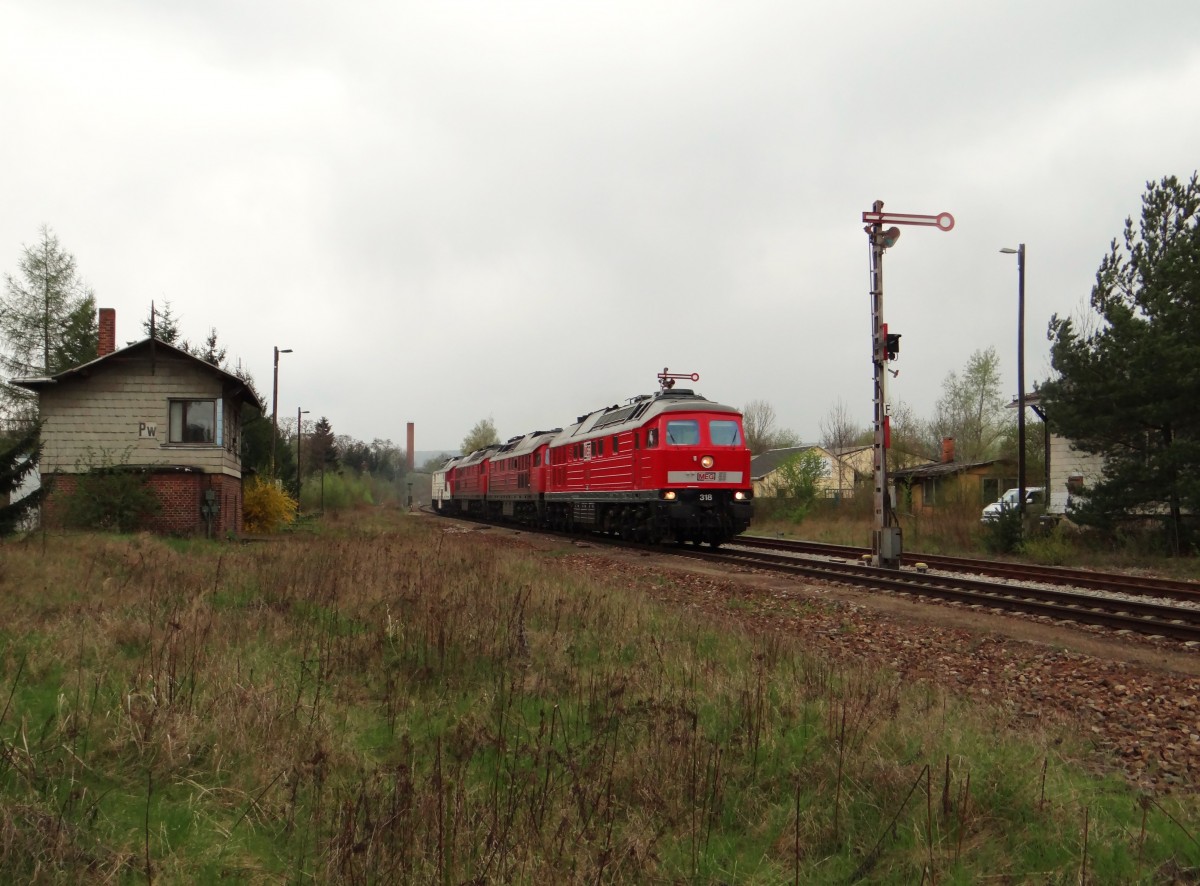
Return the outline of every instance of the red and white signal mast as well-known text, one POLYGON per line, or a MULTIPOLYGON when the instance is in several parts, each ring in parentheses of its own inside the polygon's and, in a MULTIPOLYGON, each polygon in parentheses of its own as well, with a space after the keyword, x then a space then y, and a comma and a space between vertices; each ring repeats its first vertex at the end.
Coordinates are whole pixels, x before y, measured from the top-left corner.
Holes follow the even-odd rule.
POLYGON ((872 566, 899 568, 902 549, 901 532, 888 489, 887 450, 890 446, 890 405, 887 399, 887 363, 897 357, 900 334, 890 334, 883 318, 883 284, 882 261, 884 251, 894 245, 900 236, 900 230, 895 226, 885 229, 884 225, 910 225, 935 227, 942 231, 950 231, 954 226, 954 217, 948 212, 932 215, 884 213, 882 201, 876 200, 871 210, 862 214, 871 249, 870 272, 872 307, 872 359, 874 367, 874 433, 873 456, 874 478, 874 528, 872 534, 872 566))

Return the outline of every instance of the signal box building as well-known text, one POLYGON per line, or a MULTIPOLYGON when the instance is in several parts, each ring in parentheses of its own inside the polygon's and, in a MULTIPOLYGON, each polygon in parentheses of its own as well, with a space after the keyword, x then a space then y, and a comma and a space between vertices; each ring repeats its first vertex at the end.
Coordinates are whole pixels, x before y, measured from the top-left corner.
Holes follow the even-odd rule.
POLYGON ((52 526, 61 523, 65 498, 76 490, 80 476, 96 468, 141 471, 159 499, 160 509, 149 529, 173 534, 222 536, 242 530, 242 411, 246 404, 261 414, 263 405, 245 381, 184 351, 150 338, 118 350, 115 346, 115 310, 100 309, 99 356, 89 363, 43 378, 14 379, 13 383, 38 393, 43 445, 39 469, 48 493, 43 506, 43 521, 52 526))

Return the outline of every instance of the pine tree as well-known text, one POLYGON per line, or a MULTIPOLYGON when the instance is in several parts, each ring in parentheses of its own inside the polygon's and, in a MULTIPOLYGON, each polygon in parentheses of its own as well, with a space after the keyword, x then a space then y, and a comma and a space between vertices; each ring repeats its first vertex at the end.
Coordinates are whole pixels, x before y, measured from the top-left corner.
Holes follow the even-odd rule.
POLYGON ((39 423, 30 422, 25 431, 6 438, 0 436, 0 535, 9 534, 20 525, 25 516, 40 504, 42 496, 42 488, 15 502, 8 502, 9 497, 20 485, 26 477, 36 469, 41 451, 39 423))
POLYGON ((194 348, 188 346, 187 350, 194 356, 219 368, 223 368, 226 360, 226 349, 218 345, 218 334, 215 327, 210 327, 210 333, 202 345, 194 348))
POLYGON ((307 471, 332 470, 338 465, 338 450, 336 438, 333 432, 331 424, 327 418, 323 416, 316 422, 308 439, 308 457, 305 464, 307 471))
MULTIPOLYGON (((0 300, 0 377, 5 379, 53 374, 96 358, 98 333, 94 296, 77 275, 74 256, 62 249, 57 238, 48 227, 42 226, 38 244, 24 247, 19 263, 19 275, 5 274, 5 294, 0 300)), ((2 406, 16 414, 28 416, 33 410, 33 397, 19 389, 4 384, 2 406)))
POLYGON ((143 329, 147 337, 152 337, 159 341, 178 347, 180 346, 180 333, 178 319, 173 312, 172 303, 168 300, 163 302, 163 307, 159 310, 152 302, 151 313, 143 323, 143 329))
POLYGON ((1158 183, 1148 182, 1139 225, 1127 218, 1121 245, 1114 239, 1098 270, 1090 302, 1102 322, 1084 323, 1082 332, 1071 319, 1052 318, 1050 329, 1052 365, 1059 375, 1039 389, 1052 428, 1080 450, 1105 456, 1103 474, 1074 515, 1080 521, 1109 527, 1122 518, 1159 514, 1168 531, 1168 541, 1176 552, 1187 547, 1185 512, 1200 512, 1200 416, 1194 408, 1200 391, 1200 184, 1195 173, 1187 183, 1169 175, 1158 183))

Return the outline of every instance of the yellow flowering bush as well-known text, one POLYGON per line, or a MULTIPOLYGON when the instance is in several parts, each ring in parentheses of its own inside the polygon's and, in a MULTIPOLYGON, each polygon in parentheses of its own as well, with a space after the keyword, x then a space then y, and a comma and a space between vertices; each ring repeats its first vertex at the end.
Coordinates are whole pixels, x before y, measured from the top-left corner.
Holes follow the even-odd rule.
POLYGON ((246 487, 243 500, 244 531, 248 533, 272 533, 293 522, 296 518, 298 503, 274 481, 255 476, 246 487))

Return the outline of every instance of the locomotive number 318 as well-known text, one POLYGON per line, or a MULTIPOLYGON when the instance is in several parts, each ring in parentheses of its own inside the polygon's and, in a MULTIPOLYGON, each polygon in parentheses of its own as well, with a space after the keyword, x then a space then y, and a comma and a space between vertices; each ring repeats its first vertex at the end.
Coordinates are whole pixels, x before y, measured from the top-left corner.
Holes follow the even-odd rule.
POLYGON ((700 501, 707 501, 711 502, 713 499, 713 495, 710 493, 702 493, 698 496, 700 501))

